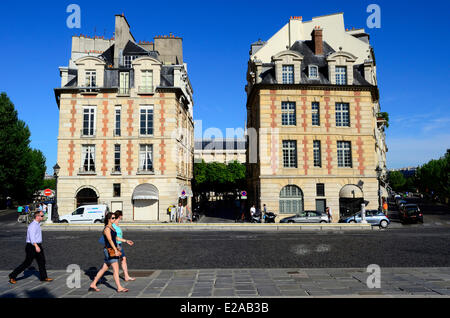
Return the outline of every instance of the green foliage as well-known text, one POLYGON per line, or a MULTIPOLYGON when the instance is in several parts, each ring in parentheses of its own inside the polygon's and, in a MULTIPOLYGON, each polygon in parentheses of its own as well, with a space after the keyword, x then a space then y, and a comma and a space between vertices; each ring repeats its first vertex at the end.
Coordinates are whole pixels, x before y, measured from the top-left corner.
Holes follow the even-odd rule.
POLYGON ((397 192, 403 190, 404 185, 406 184, 406 180, 402 173, 399 171, 391 171, 389 174, 389 183, 393 190, 397 192))
POLYGON ((23 121, 18 119, 18 115, 13 104, 4 92, 0 96, 0 197, 10 196, 20 201, 31 199, 33 193, 41 187, 45 173, 45 158, 40 150, 30 149, 30 132, 28 127, 23 121))
POLYGON ((206 163, 203 161, 200 163, 195 163, 194 168, 193 191, 201 195, 207 193, 205 192, 213 191, 217 193, 223 193, 239 191, 244 189, 246 181, 246 166, 236 161, 227 164, 216 162, 206 163))
POLYGON ((386 124, 385 125, 387 129, 389 126, 389 114, 386 112, 381 112, 376 115, 380 118, 382 118, 386 120, 386 124))
POLYGON ((440 198, 442 199, 450 197, 450 148, 444 156, 437 160, 432 160, 420 167, 418 169, 416 173, 417 186, 422 193, 426 193, 431 195, 432 192, 440 198))
POLYGON ((54 179, 44 179, 43 182, 43 186, 42 184, 41 189, 50 189, 55 190, 56 188, 56 180, 54 179))

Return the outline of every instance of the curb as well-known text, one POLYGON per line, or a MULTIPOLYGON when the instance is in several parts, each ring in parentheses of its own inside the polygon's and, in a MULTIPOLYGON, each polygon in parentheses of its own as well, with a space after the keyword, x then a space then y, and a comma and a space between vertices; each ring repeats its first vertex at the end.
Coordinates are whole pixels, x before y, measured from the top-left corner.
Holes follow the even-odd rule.
MULTIPOLYGON (((186 224, 149 224, 141 223, 131 224, 121 223, 121 228, 129 230, 148 230, 153 231, 168 230, 199 231, 197 230, 228 231, 315 231, 330 230, 337 231, 360 230, 371 230, 373 229, 372 225, 368 224, 298 224, 210 224, 206 223, 186 224)), ((42 230, 47 231, 78 231, 99 231, 105 227, 101 224, 60 224, 43 224, 42 230)), ((376 229, 379 227, 373 227, 376 229)))

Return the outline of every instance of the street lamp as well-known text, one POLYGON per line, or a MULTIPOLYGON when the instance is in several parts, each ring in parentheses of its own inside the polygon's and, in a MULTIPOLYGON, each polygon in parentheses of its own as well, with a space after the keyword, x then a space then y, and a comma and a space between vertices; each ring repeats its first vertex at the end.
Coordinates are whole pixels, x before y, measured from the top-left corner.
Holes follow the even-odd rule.
POLYGON ((59 217, 57 203, 57 194, 58 180, 58 176, 60 171, 60 167, 57 162, 54 167, 53 166, 55 181, 55 197, 54 195, 55 200, 54 207, 54 213, 51 213, 54 215, 53 219, 59 220, 59 217))
POLYGON ((382 168, 381 170, 380 166, 377 166, 375 170, 376 172, 378 183, 378 201, 379 205, 378 210, 382 210, 381 195, 380 181, 382 173, 382 168))

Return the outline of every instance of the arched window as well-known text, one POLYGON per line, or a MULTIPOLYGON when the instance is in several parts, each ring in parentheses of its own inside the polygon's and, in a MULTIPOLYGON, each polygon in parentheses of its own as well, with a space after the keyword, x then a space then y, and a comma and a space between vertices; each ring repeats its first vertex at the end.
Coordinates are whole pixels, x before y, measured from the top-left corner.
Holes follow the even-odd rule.
POLYGON ((294 185, 288 185, 283 188, 280 193, 279 204, 279 209, 280 213, 287 214, 298 214, 304 210, 303 203, 303 195, 302 190, 298 187, 294 185))

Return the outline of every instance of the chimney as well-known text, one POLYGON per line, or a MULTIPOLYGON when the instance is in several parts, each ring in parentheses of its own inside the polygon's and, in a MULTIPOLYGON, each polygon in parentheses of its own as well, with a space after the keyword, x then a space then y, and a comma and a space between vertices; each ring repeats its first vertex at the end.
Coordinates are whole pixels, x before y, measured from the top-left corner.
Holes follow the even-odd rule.
POLYGON ((311 34, 314 47, 314 54, 317 55, 323 55, 323 28, 322 30, 319 26, 315 26, 311 34))

